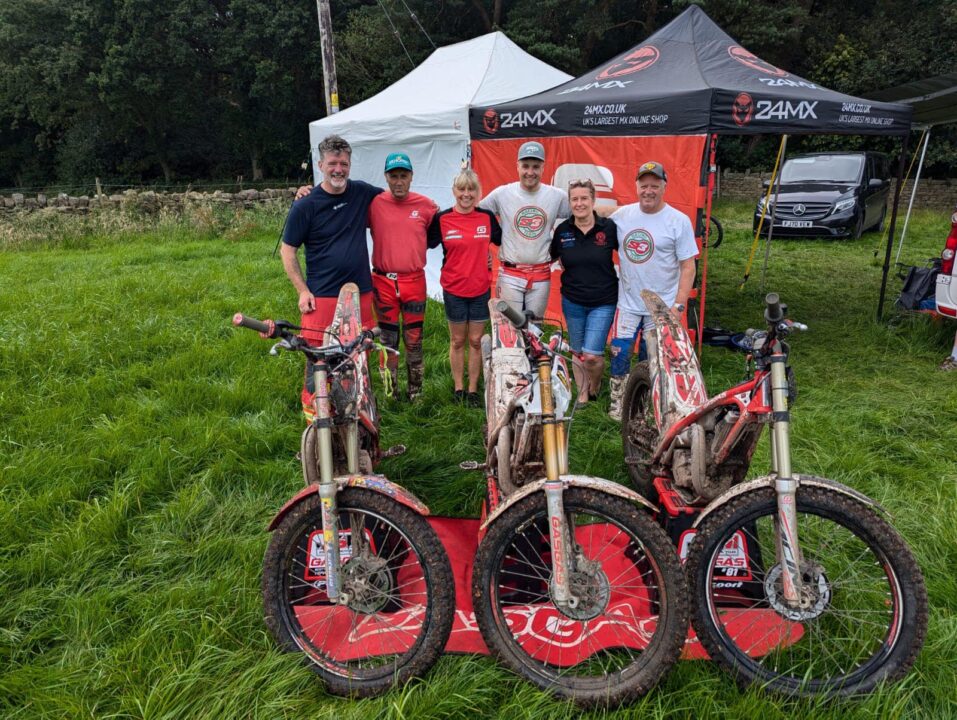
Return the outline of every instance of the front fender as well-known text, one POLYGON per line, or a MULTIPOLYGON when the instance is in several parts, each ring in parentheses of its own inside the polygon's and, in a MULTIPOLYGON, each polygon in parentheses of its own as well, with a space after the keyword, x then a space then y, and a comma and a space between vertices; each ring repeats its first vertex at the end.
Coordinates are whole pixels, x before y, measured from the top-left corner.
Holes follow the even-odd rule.
MULTIPOLYGON (((741 495, 761 488, 768 487, 774 488, 776 476, 770 475, 758 478, 732 486, 729 490, 716 498, 701 511, 694 523, 693 527, 699 526, 708 515, 731 500, 741 495)), ((823 488, 842 494, 877 510, 889 517, 889 512, 878 503, 852 488, 836 481, 821 477, 806 475, 795 475, 798 485, 823 488)))
MULTIPOLYGON (((598 477, 575 475, 562 475, 558 478, 562 481, 563 489, 571 487, 578 487, 592 489, 621 497, 627 500, 641 504, 652 512, 657 512, 657 508, 639 493, 629 488, 614 482, 598 477)), ((544 492, 545 477, 523 486, 517 491, 505 499, 484 521, 479 528, 481 533, 510 507, 527 496, 540 491, 544 492)))
MULTIPOLYGON (((340 492, 347 487, 358 487, 382 494, 411 509, 421 515, 428 516, 430 512, 427 506, 423 503, 411 492, 381 475, 352 475, 338 477, 334 479, 340 492)), ((301 490, 284 504, 268 525, 267 531, 272 531, 292 509, 309 497, 319 492, 319 483, 312 483, 301 490)))

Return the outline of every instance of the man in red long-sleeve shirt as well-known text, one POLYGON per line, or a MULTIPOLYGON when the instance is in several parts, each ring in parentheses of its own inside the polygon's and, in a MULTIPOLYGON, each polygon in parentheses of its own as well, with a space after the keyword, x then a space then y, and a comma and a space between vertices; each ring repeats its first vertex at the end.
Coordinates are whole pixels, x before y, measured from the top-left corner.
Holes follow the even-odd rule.
MULTIPOLYGON (((437 210, 435 203, 426 196, 409 191, 414 174, 408 154, 399 152, 388 155, 385 165, 385 178, 390 191, 376 197, 369 206, 368 223, 373 239, 372 269, 373 299, 383 344, 398 350, 400 329, 404 340, 408 377, 408 398, 413 401, 421 392, 423 373, 422 338, 426 304, 426 231, 437 210)), ((398 396, 398 356, 390 354, 387 361, 391 382, 390 395, 398 396)))

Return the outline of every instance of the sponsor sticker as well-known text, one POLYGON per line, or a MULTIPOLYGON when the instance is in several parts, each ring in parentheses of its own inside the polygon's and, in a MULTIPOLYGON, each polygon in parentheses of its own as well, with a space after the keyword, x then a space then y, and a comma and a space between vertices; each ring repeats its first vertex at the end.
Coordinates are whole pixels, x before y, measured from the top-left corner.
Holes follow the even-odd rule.
MULTIPOLYGON (((304 579, 310 582, 318 589, 324 589, 326 585, 326 558, 323 543, 323 534, 320 528, 311 533, 307 541, 308 553, 305 570, 304 579)), ((347 529, 339 529, 339 544, 340 562, 344 563, 352 556, 351 531, 347 529)))
MULTIPOLYGON (((713 570, 713 578, 728 578, 738 581, 753 580, 752 576, 747 541, 743 531, 738 530, 725 544, 717 558, 713 570)), ((682 562, 686 560, 690 545, 697 531, 693 528, 683 532, 678 542, 679 556, 682 562)), ((733 585, 722 585, 722 587, 733 587, 733 585)))

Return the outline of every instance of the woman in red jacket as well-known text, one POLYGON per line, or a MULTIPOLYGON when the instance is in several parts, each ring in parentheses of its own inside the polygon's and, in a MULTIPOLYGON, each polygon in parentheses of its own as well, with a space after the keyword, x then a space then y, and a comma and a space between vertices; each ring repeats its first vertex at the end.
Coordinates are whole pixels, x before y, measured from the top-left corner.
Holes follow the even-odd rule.
POLYGON ((478 177, 472 170, 464 170, 454 178, 452 186, 455 203, 453 207, 436 214, 428 228, 428 248, 443 247, 444 257, 440 280, 451 339, 449 356, 454 385, 453 399, 477 407, 482 405, 478 392, 478 381, 481 371, 481 340, 489 314, 488 306, 491 282, 489 243, 501 245, 501 228, 492 213, 477 206, 482 193, 478 177), (464 388, 465 346, 468 342, 468 392, 464 388))

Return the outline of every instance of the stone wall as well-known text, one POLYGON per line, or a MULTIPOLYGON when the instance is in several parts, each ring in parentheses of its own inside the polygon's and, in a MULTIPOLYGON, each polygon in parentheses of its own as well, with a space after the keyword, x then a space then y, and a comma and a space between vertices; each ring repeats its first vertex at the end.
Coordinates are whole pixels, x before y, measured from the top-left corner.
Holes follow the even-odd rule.
MULTIPOLYGON (((762 181, 771 177, 771 172, 758 173, 722 171, 719 177, 717 198, 728 200, 736 200, 756 202, 762 194, 762 181)), ((920 179, 914 203, 914 209, 926 209, 948 213, 952 213, 957 202, 957 180, 920 179)), ((909 201, 914 181, 906 181, 899 206, 905 211, 909 201)), ((896 185, 896 178, 892 182, 891 198, 893 198, 893 189, 896 185)))
MULTIPOLYGON (((0 214, 51 208, 63 213, 87 213, 94 209, 120 209, 148 214, 153 214, 164 208, 176 210, 186 205, 215 205, 248 208, 262 203, 277 202, 289 203, 294 196, 295 188, 244 190, 234 193, 219 191, 199 193, 194 191, 179 193, 128 190, 121 194, 76 197, 60 194, 55 196, 15 194, 0 197, 0 214)), ((762 193, 762 181, 770 177, 770 172, 738 172, 722 171, 720 175, 716 197, 720 199, 756 202, 762 193)), ((957 180, 937 180, 921 179, 914 203, 915 208, 951 213, 957 203, 957 180)), ((902 209, 907 207, 913 182, 906 182, 901 202, 902 209)))
POLYGON ((214 205, 247 208, 263 203, 278 202, 289 203, 294 196, 296 188, 258 190, 250 189, 232 193, 222 191, 173 193, 129 190, 119 194, 92 196, 71 196, 64 194, 49 197, 45 194, 27 195, 20 193, 0 197, 0 214, 52 208, 61 213, 86 213, 96 209, 119 209, 147 214, 152 214, 164 209, 178 210, 187 205, 214 205))

